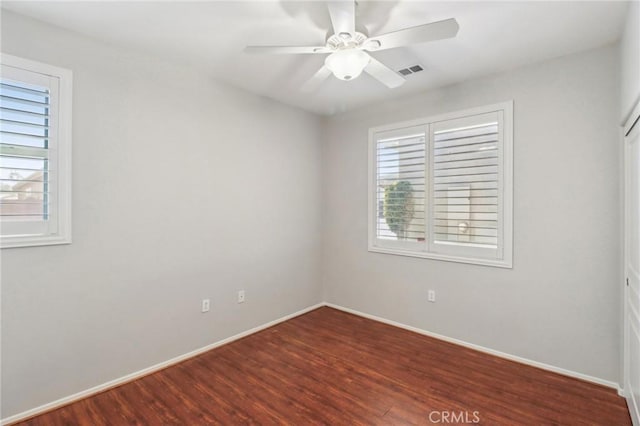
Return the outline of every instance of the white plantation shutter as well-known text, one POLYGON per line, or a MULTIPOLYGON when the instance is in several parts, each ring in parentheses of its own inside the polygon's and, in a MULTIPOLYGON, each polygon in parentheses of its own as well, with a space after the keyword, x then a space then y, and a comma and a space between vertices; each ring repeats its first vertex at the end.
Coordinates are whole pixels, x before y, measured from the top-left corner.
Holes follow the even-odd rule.
POLYGON ((45 221, 48 215, 49 193, 48 188, 49 174, 48 167, 49 147, 48 142, 50 99, 49 90, 45 87, 29 86, 28 85, 0 78, 0 216, 4 220, 20 221, 37 219, 45 221))
POLYGON ((398 248, 415 246, 424 242, 426 234, 425 199, 425 166, 426 132, 424 127, 418 127, 389 132, 381 132, 376 135, 375 159, 376 169, 376 227, 375 231, 376 239, 385 240, 387 244, 398 248))
POLYGON ((388 126, 370 130, 370 166, 371 180, 369 250, 388 253, 505 267, 511 267, 512 187, 512 104, 508 102, 428 119, 388 126), (410 197, 406 197, 406 189, 410 189, 410 197))
POLYGON ((499 257, 501 193, 501 180, 502 122, 501 111, 461 118, 432 123, 433 163, 432 192, 433 196, 433 235, 431 249, 437 252, 475 254, 484 257, 499 257))
POLYGON ((0 75, 0 223, 2 247, 68 242, 68 213, 66 209, 69 197, 64 184, 67 180, 66 141, 61 141, 60 109, 61 77, 26 69, 31 65, 43 65, 2 54, 2 67, 0 75))

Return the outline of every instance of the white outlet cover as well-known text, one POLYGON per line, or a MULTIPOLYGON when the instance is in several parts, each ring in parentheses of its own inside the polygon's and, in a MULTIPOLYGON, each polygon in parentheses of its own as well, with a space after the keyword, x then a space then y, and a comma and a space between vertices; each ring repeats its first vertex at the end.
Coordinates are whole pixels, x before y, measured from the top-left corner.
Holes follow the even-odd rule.
POLYGON ((210 299, 203 299, 202 302, 201 307, 201 311, 204 313, 209 311, 210 309, 210 299))
POLYGON ((239 292, 238 290, 238 303, 243 303, 245 300, 245 292, 244 290, 240 290, 239 292))

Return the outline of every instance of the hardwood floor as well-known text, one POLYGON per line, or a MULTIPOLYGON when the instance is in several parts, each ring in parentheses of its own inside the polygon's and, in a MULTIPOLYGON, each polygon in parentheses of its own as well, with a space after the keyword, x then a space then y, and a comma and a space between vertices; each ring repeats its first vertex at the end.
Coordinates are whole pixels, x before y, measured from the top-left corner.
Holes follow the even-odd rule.
POLYGON ((476 423, 490 425, 631 425, 625 402, 614 390, 506 360, 325 307, 316 310, 135 381, 31 419, 20 425, 120 425, 279 424, 382 425, 476 423))

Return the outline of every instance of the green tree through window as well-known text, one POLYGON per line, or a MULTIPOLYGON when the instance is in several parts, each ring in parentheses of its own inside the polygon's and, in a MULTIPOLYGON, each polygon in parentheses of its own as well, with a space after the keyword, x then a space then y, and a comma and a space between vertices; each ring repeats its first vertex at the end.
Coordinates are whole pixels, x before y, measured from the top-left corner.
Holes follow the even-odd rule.
POLYGON ((384 203, 384 216, 390 230, 400 239, 407 239, 407 230, 414 216, 413 191, 412 185, 409 181, 403 180, 389 185, 385 188, 384 203))

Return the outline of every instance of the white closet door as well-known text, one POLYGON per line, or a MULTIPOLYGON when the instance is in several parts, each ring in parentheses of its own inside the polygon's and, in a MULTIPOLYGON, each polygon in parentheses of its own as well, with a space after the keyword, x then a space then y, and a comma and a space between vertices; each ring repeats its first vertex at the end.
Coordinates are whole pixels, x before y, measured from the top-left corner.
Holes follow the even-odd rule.
POLYGON ((626 190, 625 203, 625 267, 626 279, 625 302, 625 368, 624 387, 629 409, 634 425, 640 426, 640 123, 635 113, 625 127, 626 134, 624 142, 625 146, 625 186, 626 190))

